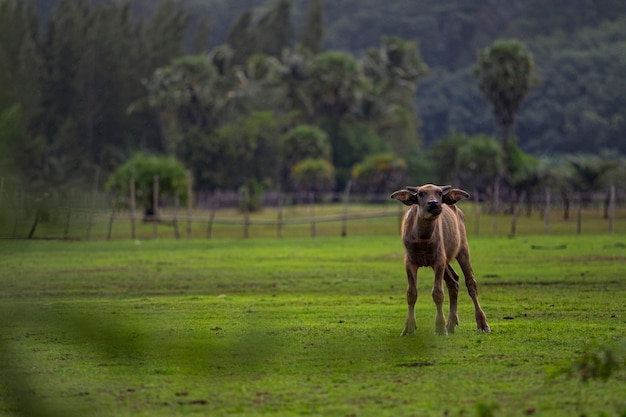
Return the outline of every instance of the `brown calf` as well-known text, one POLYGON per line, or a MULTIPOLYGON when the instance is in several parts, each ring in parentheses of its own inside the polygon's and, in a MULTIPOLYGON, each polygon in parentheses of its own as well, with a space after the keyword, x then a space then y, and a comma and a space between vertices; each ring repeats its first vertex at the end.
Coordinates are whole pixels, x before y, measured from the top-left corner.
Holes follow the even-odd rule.
POLYGON ((459 277, 450 264, 456 258, 463 272, 467 289, 474 304, 477 327, 479 332, 491 332, 486 317, 479 303, 477 286, 470 263, 470 257, 465 228, 463 212, 454 205, 459 201, 470 197, 464 190, 454 189, 450 186, 439 186, 427 184, 420 187, 410 187, 394 192, 390 197, 410 206, 402 222, 402 237, 405 250, 405 266, 408 280, 407 295, 408 310, 404 329, 401 335, 413 335, 416 328, 414 309, 417 298, 417 270, 421 267, 432 267, 434 271, 434 283, 432 291, 432 297, 437 309, 435 328, 436 334, 443 335, 454 332, 459 322, 457 311, 458 282, 459 277), (444 280, 448 289, 450 301, 450 309, 447 325, 443 311, 444 292, 443 285, 444 280))

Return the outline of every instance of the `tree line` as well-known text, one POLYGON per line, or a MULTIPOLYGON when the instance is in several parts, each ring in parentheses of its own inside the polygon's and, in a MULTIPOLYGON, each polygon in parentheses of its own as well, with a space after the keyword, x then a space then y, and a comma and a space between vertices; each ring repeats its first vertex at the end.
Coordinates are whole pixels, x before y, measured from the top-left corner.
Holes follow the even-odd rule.
MULTIPOLYGON (((488 113, 491 105, 490 123, 498 126, 499 137, 449 132, 429 149, 422 148, 421 127, 415 100, 418 83, 432 72, 423 60, 418 42, 386 35, 359 55, 324 48, 324 1, 311 0, 297 28, 293 27, 293 6, 290 0, 277 0, 271 8, 245 10, 232 23, 224 43, 210 48, 208 19, 193 19, 172 0, 162 0, 149 16, 135 17, 130 2, 101 2, 61 0, 42 23, 35 7, 20 0, 4 0, 0 5, 0 133, 2 152, 0 169, 4 177, 35 191, 48 187, 104 183, 116 169, 138 152, 174 157, 191 172, 196 188, 301 189, 320 191, 340 189, 353 179, 364 192, 385 192, 405 181, 413 183, 455 181, 495 193, 501 182, 512 195, 527 193, 547 178, 540 169, 542 161, 522 151, 513 133, 521 103, 537 86, 532 55, 522 42, 501 40, 481 52, 468 82, 488 100, 482 106, 488 113), (489 56, 499 51, 523 70, 521 74, 498 73, 498 59, 489 56), (502 89, 512 79, 514 89, 502 89), (504 91, 507 101, 498 101, 504 91)), ((571 158, 561 165, 573 172, 577 169, 571 158)), ((602 165, 587 158, 588 165, 603 172, 602 165)), ((140 174, 126 168, 127 175, 140 174)), ((108 188, 115 189, 115 181, 111 180, 108 188)))

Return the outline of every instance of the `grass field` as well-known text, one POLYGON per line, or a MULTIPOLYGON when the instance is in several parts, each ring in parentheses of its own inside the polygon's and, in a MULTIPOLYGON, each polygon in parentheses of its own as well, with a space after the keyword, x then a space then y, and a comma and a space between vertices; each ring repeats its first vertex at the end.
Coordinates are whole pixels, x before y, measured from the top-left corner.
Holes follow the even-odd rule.
POLYGON ((493 330, 491 334, 476 334, 470 298, 463 292, 459 297, 460 325, 456 333, 447 337, 433 336, 435 307, 431 299, 432 270, 420 270, 417 337, 399 338, 406 310, 401 244, 397 236, 229 239, 168 239, 101 242, 57 241, 0 241, 0 415, 49 416, 162 416, 185 415, 230 416, 270 415, 371 416, 626 416, 626 375, 623 352, 626 330, 626 235, 526 235, 515 239, 475 236, 469 239, 482 303, 493 330), (579 376, 604 360, 610 351, 622 365, 604 381, 595 378, 583 383, 579 376), (559 373, 567 368, 576 372, 570 377, 559 373))

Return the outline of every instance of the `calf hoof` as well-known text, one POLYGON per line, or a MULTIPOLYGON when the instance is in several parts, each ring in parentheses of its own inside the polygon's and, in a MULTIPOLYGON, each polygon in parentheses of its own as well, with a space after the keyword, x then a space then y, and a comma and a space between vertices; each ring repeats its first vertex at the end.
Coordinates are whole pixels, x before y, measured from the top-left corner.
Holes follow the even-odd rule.
POLYGON ((479 326, 477 329, 478 333, 490 333, 491 331, 490 327, 487 325, 483 325, 485 326, 479 326))
POLYGON ((452 333, 451 334, 455 333, 456 327, 458 326, 459 322, 458 323, 458 318, 454 318, 452 315, 448 320, 448 322, 446 326, 448 333, 452 333))
POLYGON ((406 326, 400 335, 401 337, 406 336, 415 336, 415 329, 407 329, 406 326))
POLYGON ((446 329, 440 330, 442 329, 436 329, 435 331, 435 335, 440 336, 446 336, 448 335, 448 331, 446 329))
POLYGON ((416 321, 414 317, 415 316, 413 316, 409 314, 406 319, 404 328, 400 336, 413 336, 415 335, 415 331, 417 327, 416 321))

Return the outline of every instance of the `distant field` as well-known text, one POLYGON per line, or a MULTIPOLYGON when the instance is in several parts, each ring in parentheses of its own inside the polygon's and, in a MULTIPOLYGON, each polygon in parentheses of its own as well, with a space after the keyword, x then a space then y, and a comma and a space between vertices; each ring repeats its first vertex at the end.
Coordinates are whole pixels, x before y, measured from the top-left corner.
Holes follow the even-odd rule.
POLYGON ((493 330, 492 334, 475 333, 471 302, 464 291, 459 297, 460 327, 455 335, 434 337, 434 308, 431 298, 432 270, 421 270, 417 308, 418 337, 400 338, 406 310, 402 249, 399 239, 391 233, 382 236, 297 238, 121 240, 106 242, 0 240, 0 416, 175 416, 198 415, 223 416, 277 415, 362 416, 624 416, 626 412, 626 375, 621 348, 626 341, 626 234, 524 235, 517 238, 470 236, 470 243, 482 304, 493 330), (593 379, 584 384, 578 377, 553 376, 583 355, 608 346, 622 366, 604 382, 593 379))

